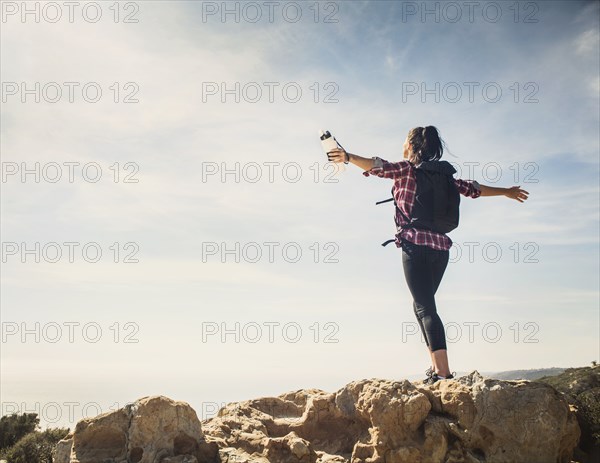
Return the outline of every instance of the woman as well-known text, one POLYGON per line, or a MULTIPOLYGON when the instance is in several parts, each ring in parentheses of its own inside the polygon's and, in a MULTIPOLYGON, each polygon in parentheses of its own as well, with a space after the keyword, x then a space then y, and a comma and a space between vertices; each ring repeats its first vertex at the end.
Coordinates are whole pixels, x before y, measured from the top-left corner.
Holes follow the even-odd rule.
MULTIPOLYGON (((365 176, 373 175, 394 180, 393 194, 396 205, 396 222, 398 226, 396 237, 396 246, 402 248, 402 260, 406 281, 413 298, 413 308, 425 340, 433 365, 426 372, 425 384, 432 384, 439 380, 455 378, 449 368, 444 327, 438 314, 434 298, 449 260, 449 250, 453 242, 447 235, 428 230, 412 228, 402 228, 410 219, 416 191, 415 167, 426 161, 438 161, 441 170, 452 175, 457 171, 446 161, 439 161, 444 151, 444 143, 434 126, 412 128, 404 143, 403 161, 389 162, 378 157, 366 158, 338 149, 329 153, 329 159, 334 162, 352 163, 363 169, 365 176)), ((507 188, 486 186, 470 180, 453 179, 460 194, 473 198, 502 195, 523 203, 528 197, 529 193, 518 186, 507 188)))

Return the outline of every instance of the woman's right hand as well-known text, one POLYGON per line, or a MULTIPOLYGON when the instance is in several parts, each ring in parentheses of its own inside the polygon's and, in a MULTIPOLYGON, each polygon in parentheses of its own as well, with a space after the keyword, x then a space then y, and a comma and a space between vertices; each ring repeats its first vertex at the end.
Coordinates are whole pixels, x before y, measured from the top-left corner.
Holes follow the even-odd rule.
POLYGON ((520 202, 524 202, 528 198, 528 194, 530 194, 526 191, 521 189, 520 186, 514 186, 510 188, 505 189, 507 190, 505 194, 506 197, 514 199, 520 202))
POLYGON ((335 163, 348 162, 349 160, 349 156, 348 156, 346 151, 340 148, 337 148, 327 153, 328 159, 330 161, 335 163))

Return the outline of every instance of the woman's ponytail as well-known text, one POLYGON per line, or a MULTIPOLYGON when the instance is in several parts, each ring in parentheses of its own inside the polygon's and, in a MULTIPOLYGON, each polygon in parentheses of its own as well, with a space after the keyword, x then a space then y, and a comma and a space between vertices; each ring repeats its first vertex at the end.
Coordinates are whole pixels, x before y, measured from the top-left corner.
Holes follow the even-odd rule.
POLYGON ((412 146, 415 162, 418 166, 421 162, 438 160, 442 157, 444 149, 444 142, 440 137, 437 128, 433 126, 428 126, 424 127, 417 127, 410 130, 408 137, 409 142, 412 146))

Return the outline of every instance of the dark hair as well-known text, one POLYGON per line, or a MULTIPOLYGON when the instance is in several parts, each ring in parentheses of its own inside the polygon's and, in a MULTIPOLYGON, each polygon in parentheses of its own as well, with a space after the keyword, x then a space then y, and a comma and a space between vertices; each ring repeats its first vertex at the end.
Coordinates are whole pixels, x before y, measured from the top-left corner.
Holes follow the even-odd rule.
POLYGON ((442 157, 444 150, 445 144, 439 135, 437 128, 433 126, 428 126, 424 127, 417 127, 410 130, 408 134, 408 140, 411 145, 415 163, 416 165, 426 161, 437 161, 442 157))

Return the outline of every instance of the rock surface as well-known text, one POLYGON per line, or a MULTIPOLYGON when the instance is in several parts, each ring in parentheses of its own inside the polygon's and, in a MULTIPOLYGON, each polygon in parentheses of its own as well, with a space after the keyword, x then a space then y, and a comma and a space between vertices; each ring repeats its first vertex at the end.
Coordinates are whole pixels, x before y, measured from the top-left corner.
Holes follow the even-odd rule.
POLYGON ((539 381, 548 384, 563 394, 565 399, 575 411, 581 431, 581 437, 574 458, 582 463, 600 463, 600 365, 595 363, 590 367, 567 368, 561 375, 542 377, 539 381))
POLYGON ((55 463, 153 463, 157 462, 170 463, 198 463, 212 461, 217 461, 218 449, 216 444, 205 441, 199 420, 195 412, 187 403, 174 401, 162 396, 144 397, 118 410, 105 413, 93 418, 87 418, 77 423, 75 430, 64 439, 58 442, 56 448, 55 463))
POLYGON ((368 379, 352 382, 334 393, 313 389, 293 391, 274 397, 231 403, 221 409, 216 416, 201 423, 189 405, 162 397, 143 398, 129 407, 78 422, 74 432, 57 444, 56 463, 296 463, 502 463, 515 462, 539 463, 569 462, 580 437, 580 430, 573 412, 560 393, 550 386, 530 381, 505 381, 484 378, 474 372, 457 380, 440 381, 431 386, 403 381, 368 379))

